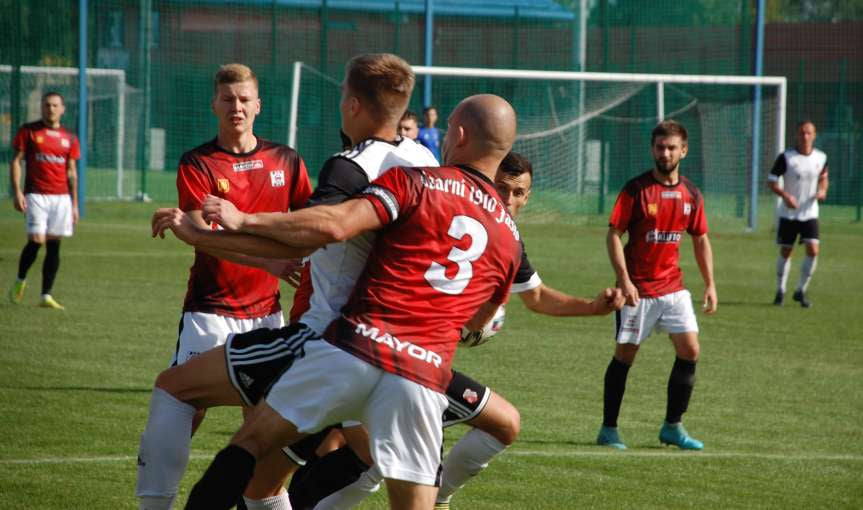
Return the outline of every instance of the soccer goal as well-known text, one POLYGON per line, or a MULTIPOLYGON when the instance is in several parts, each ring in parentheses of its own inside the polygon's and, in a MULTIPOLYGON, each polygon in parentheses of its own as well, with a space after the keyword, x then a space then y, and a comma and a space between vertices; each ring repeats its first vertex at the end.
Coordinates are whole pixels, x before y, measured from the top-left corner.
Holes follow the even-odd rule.
MULTIPOLYGON (((425 76, 433 77, 433 97, 441 118, 438 128, 446 129, 446 116, 463 97, 479 93, 495 93, 511 101, 518 115, 518 132, 514 149, 530 159, 534 167, 534 182, 530 203, 518 221, 583 221, 590 214, 607 214, 619 189, 627 180, 651 168, 650 133, 658 120, 672 118, 684 123, 689 133, 689 151, 681 170, 703 190, 710 217, 738 218, 752 229, 755 225, 760 201, 765 214, 772 213, 772 202, 763 183, 775 157, 784 150, 786 81, 784 77, 721 76, 540 71, 414 66, 419 81, 425 76), (761 101, 755 102, 755 88, 760 87, 761 101)), ((338 132, 338 81, 298 62, 294 65, 289 143, 305 156, 323 141, 335 140, 338 132)), ((417 85, 412 103, 417 111, 421 85, 417 85)))
MULTIPOLYGON (((86 70, 89 90, 87 105, 89 126, 87 184, 87 199, 116 199, 131 198, 134 194, 134 182, 124 170, 128 152, 134 148, 127 145, 127 118, 130 93, 126 84, 125 71, 116 69, 102 69, 92 68, 86 70)), ((20 106, 20 123, 38 120, 41 115, 41 96, 52 90, 61 93, 65 98, 66 112, 62 121, 69 131, 77 132, 79 73, 79 68, 65 67, 20 66, 20 97, 14 98, 20 106)), ((13 68, 8 65, 0 65, 0 90, 8 91, 12 90, 13 68)), ((6 93, 0 103, 0 115, 11 120, 11 94, 6 93)), ((18 126, 4 123, 0 144, 9 144, 18 126)))

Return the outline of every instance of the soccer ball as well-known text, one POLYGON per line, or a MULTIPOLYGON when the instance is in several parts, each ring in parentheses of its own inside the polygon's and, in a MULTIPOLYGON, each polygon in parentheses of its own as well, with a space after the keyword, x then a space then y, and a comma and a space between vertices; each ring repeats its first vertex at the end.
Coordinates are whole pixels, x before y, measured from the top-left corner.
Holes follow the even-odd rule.
POLYGON ((505 305, 500 305, 491 320, 479 331, 471 331, 463 326, 460 344, 467 347, 473 347, 481 345, 488 341, 501 330, 505 319, 505 305))

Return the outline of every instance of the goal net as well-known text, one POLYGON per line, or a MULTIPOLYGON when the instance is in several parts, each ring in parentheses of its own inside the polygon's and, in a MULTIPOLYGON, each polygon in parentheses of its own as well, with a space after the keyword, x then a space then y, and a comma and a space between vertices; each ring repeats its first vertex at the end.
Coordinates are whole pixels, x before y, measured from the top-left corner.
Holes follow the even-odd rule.
MULTIPOLYGON (((125 171, 134 160, 136 124, 135 120, 140 113, 140 101, 136 101, 138 93, 126 86, 125 71, 114 69, 87 69, 88 91, 87 103, 88 113, 88 163, 86 179, 86 199, 126 199, 134 197, 138 184, 131 172, 125 171)), ((12 99, 18 102, 19 108, 18 125, 41 118, 41 98, 46 92, 57 91, 64 97, 66 112, 61 122, 69 131, 76 132, 79 113, 79 68, 62 67, 20 66, 19 98, 12 98, 12 93, 0 95, 0 117, 11 121, 0 123, 0 143, 10 154, 12 139, 18 127, 11 124, 12 99)), ((0 90, 13 91, 13 67, 8 65, 0 65, 0 90)))
MULTIPOLYGON (((520 215, 519 222, 584 222, 589 215, 608 215, 618 192, 627 180, 651 168, 650 132, 660 119, 676 119, 689 130, 689 152, 680 170, 703 191, 710 218, 725 217, 753 227, 761 203, 762 225, 772 213, 772 204, 763 182, 776 156, 784 149, 785 105, 785 79, 769 77, 703 76, 564 72, 426 67, 414 66, 418 79, 410 108, 419 113, 424 78, 432 75, 433 101, 441 117, 438 127, 445 131, 447 116, 462 98, 478 93, 495 93, 511 101, 518 115, 518 131, 514 149, 532 161, 535 175, 529 204, 520 215), (761 101, 754 101, 755 87, 760 87, 761 101)), ((339 81, 297 62, 294 71, 294 105, 291 121, 292 142, 314 170, 337 149, 339 81)))

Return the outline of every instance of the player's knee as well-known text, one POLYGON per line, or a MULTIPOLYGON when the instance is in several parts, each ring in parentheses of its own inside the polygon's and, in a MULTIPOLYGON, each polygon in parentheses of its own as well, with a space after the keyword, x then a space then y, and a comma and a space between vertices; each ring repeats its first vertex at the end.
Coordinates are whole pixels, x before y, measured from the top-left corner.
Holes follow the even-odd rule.
POLYGON ((677 356, 682 359, 689 361, 697 361, 699 357, 700 353, 700 346, 697 341, 692 342, 688 342, 679 346, 677 349, 677 356))
POLYGON ((819 252, 819 245, 816 243, 807 243, 806 245, 806 249, 807 255, 811 257, 815 257, 818 256, 819 252))
POLYGON ((502 413, 497 421, 496 426, 489 433, 502 443, 508 446, 515 442, 520 432, 520 414, 515 407, 510 406, 505 413, 502 413))
POLYGON ((185 402, 177 376, 175 371, 168 369, 159 373, 155 380, 154 387, 159 388, 178 400, 185 402))

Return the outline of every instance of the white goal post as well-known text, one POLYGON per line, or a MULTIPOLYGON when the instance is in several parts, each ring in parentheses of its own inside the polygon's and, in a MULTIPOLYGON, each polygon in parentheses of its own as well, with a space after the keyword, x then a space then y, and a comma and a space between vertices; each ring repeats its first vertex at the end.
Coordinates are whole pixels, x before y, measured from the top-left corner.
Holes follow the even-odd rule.
MULTIPOLYGON (((126 74, 124 70, 114 69, 89 68, 86 70, 88 82, 98 78, 109 79, 112 83, 104 88, 92 87, 88 98, 88 103, 106 99, 116 100, 116 121, 113 128, 113 145, 116 174, 116 192, 117 198, 123 198, 124 166, 124 153, 126 114, 126 74)), ((73 81, 76 89, 79 72, 78 67, 36 66, 20 66, 21 77, 28 80, 26 86, 22 86, 22 93, 35 88, 40 88, 39 95, 59 87, 57 81, 68 82, 60 85, 69 86, 73 81)), ((0 65, 0 80, 6 83, 10 80, 13 69, 12 65, 0 65)), ((75 104, 78 100, 78 95, 67 94, 65 99, 67 103, 75 104)), ((93 136, 102 136, 106 134, 102 126, 97 126, 93 136)), ((34 119, 21 119, 22 123, 34 119)), ((12 126, 13 131, 19 126, 12 126)), ((86 142, 81 139, 80 143, 86 142)))
MULTIPOLYGON (((506 80, 520 85, 513 88, 514 100, 519 100, 518 94, 529 92, 531 82, 574 84, 582 92, 573 94, 570 98, 578 96, 576 103, 570 105, 568 117, 555 110, 554 98, 549 97, 545 124, 529 118, 522 124, 522 111, 516 106, 519 116, 519 131, 516 144, 544 137, 548 139, 570 137, 572 149, 578 156, 560 164, 569 165, 578 179, 589 172, 582 172, 582 166, 598 158, 597 154, 608 149, 598 147, 585 138, 586 123, 594 118, 618 120, 622 123, 639 121, 650 127, 661 119, 674 117, 689 108, 679 108, 673 112, 666 111, 669 89, 679 97, 681 93, 675 85, 765 87, 773 92, 771 110, 760 113, 760 104, 747 99, 745 107, 730 107, 718 113, 716 108, 704 110, 714 123, 721 118, 723 130, 735 125, 733 121, 744 115, 751 118, 741 119, 740 125, 751 125, 751 132, 749 199, 750 208, 749 227, 754 228, 759 192, 764 187, 759 176, 759 161, 765 161, 764 154, 772 153, 772 158, 783 152, 785 143, 787 81, 785 77, 770 76, 766 77, 719 75, 696 75, 551 71, 475 68, 413 66, 416 75, 450 78, 506 80), (638 94, 649 92, 645 87, 655 87, 655 111, 636 119, 612 117, 608 114, 638 94), (761 148, 760 131, 762 123, 772 125, 765 139, 767 145, 761 148), (584 96, 594 97, 603 96, 586 106, 584 96)), ((288 144, 296 148, 298 112, 307 102, 300 100, 303 71, 311 72, 329 81, 338 84, 333 78, 320 75, 317 70, 300 62, 294 62, 288 144)), ((715 147, 709 147, 711 162, 718 157, 715 153, 722 150, 723 139, 712 142, 715 147)), ((702 104, 726 106, 715 101, 693 98, 693 104, 700 100, 702 104)), ((541 150, 549 153, 555 146, 547 141, 541 150)), ((474 88, 465 90, 465 95, 485 92, 474 88)), ((580 180, 576 186, 581 189, 583 184, 580 180)), ((599 194, 605 193, 606 189, 598 189, 599 194)), ((736 182, 737 186, 746 186, 742 183, 736 182)), ((553 95, 549 86, 548 96, 553 95)), ((732 164, 740 166, 736 159, 732 164)))

